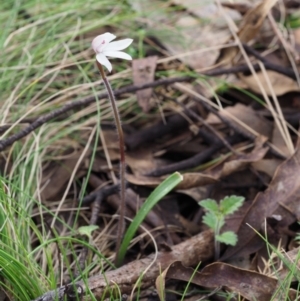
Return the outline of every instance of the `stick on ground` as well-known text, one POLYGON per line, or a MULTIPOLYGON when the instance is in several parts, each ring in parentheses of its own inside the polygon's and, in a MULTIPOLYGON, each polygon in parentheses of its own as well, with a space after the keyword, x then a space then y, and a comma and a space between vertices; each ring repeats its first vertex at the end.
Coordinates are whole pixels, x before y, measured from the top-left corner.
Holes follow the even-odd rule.
MULTIPOLYGON (((166 268, 175 261, 181 261, 184 266, 196 266, 199 262, 208 260, 212 258, 214 254, 213 239, 213 235, 212 231, 208 230, 192 237, 177 245, 173 246, 171 252, 158 252, 156 261, 155 262, 143 277, 140 286, 143 289, 147 288, 153 285, 157 277, 166 268)), ((134 286, 142 273, 144 272, 154 259, 155 254, 152 254, 145 258, 131 262, 115 270, 106 272, 105 275, 98 275, 90 277, 87 281, 87 285, 82 281, 75 283, 74 286, 79 291, 78 294, 82 294, 82 288, 85 294, 90 289, 97 300, 104 299, 105 298, 104 294, 110 294, 113 289, 118 288, 122 294, 130 294, 134 286)), ((63 300, 67 286, 63 286, 53 291, 48 292, 42 296, 32 301, 59 301, 63 300)), ((86 301, 92 300, 88 295, 83 299, 86 301)))

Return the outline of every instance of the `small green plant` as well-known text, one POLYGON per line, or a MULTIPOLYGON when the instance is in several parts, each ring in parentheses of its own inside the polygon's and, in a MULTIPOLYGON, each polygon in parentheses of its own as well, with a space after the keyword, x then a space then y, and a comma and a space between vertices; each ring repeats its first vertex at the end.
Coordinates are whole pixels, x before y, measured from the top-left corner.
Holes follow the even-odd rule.
POLYGON ((169 176, 155 188, 155 190, 150 194, 141 207, 132 221, 124 236, 124 238, 120 247, 118 260, 116 262, 118 266, 122 263, 131 240, 144 219, 153 207, 167 194, 183 180, 183 176, 180 173, 176 172, 169 176))
POLYGON ((199 204, 202 207, 207 211, 203 217, 203 222, 210 228, 214 231, 215 237, 215 259, 218 260, 220 253, 220 243, 225 243, 225 244, 234 246, 237 242, 237 236, 233 231, 228 231, 221 233, 221 229, 224 225, 226 216, 233 213, 239 209, 242 205, 244 201, 244 197, 232 195, 233 196, 228 196, 221 200, 219 204, 213 199, 208 199, 200 201, 199 204))

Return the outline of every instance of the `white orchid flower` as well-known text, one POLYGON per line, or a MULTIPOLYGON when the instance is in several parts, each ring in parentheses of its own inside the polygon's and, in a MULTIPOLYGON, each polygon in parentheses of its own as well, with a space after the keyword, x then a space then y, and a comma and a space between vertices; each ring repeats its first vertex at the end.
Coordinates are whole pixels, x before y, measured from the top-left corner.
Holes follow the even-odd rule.
POLYGON ((133 39, 125 39, 117 41, 112 42, 110 42, 116 38, 116 36, 112 34, 107 32, 94 38, 92 42, 92 47, 93 49, 96 53, 96 58, 98 62, 102 65, 103 65, 111 72, 112 68, 111 64, 107 58, 107 56, 110 57, 119 58, 127 60, 132 60, 132 57, 128 54, 124 52, 120 51, 126 48, 132 43, 133 39))

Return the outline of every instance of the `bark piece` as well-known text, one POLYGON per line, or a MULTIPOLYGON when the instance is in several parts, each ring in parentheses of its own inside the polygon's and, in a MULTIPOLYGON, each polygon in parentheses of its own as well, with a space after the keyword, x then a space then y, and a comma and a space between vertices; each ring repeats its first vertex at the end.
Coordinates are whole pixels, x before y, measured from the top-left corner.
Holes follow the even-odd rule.
MULTIPOLYGON (((146 83, 150 83, 154 81, 154 77, 156 66, 157 56, 151 56, 142 59, 138 59, 134 60, 132 65, 133 71, 133 76, 134 84, 137 85, 141 85, 146 83)), ((145 113, 149 111, 151 107, 150 102, 151 97, 153 88, 148 88, 136 92, 137 97, 139 105, 145 113)))
MULTIPOLYGON (((154 263, 155 254, 152 254, 145 258, 131 262, 113 271, 109 271, 103 275, 98 275, 90 277, 86 282, 80 281, 75 284, 75 288, 81 288, 86 292, 90 289, 97 300, 101 300, 105 298, 104 294, 111 294, 113 289, 118 287, 118 290, 120 290, 121 294, 129 294, 132 290, 142 273, 148 268, 140 283, 139 287, 144 289, 154 284, 161 271, 166 269, 169 265, 175 261, 180 261, 185 266, 195 266, 201 261, 205 261, 211 259, 213 256, 214 248, 212 231, 208 230, 194 236, 179 244, 174 246, 170 252, 158 252, 156 259, 154 263)), ((46 301, 63 300, 66 288, 64 286, 49 292, 32 301, 46 301)), ((88 295, 84 300, 91 300, 88 295)))

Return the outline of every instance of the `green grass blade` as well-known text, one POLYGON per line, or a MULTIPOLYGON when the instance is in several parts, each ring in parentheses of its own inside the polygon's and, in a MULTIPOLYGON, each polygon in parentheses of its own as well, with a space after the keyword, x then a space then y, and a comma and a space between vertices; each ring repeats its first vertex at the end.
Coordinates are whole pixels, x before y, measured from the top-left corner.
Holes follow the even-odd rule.
POLYGON ((135 234, 140 225, 150 211, 158 202, 160 200, 182 181, 183 177, 179 172, 175 172, 163 181, 149 196, 141 207, 139 211, 136 215, 129 227, 121 244, 118 256, 117 262, 117 266, 121 264, 125 256, 126 252, 131 240, 135 234))

